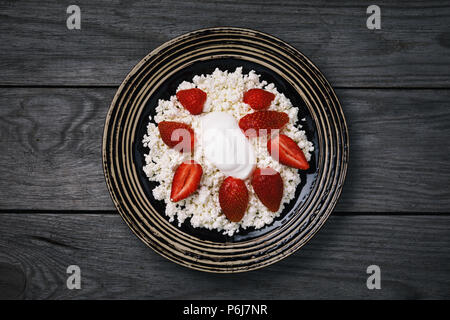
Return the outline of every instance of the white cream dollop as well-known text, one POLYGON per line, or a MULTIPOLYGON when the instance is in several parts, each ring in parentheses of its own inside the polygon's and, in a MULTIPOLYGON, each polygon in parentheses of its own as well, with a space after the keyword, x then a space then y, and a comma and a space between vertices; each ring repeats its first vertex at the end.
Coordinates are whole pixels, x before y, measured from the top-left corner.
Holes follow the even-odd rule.
POLYGON ((256 164, 256 159, 255 152, 252 146, 240 129, 236 120, 232 115, 224 112, 210 112, 202 117, 201 123, 203 142, 205 157, 227 176, 232 176, 241 179, 247 179, 254 169, 256 164))

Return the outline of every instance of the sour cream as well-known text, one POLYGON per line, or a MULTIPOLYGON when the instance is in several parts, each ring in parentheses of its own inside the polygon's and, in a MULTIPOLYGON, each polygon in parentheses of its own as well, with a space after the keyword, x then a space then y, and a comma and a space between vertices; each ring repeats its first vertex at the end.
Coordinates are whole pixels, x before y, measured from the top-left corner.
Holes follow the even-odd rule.
POLYGON ((202 142, 206 158, 218 168, 222 172, 226 175, 241 179, 247 179, 254 169, 256 164, 256 159, 255 152, 251 144, 242 132, 235 118, 230 114, 223 112, 212 112, 203 116, 201 121, 202 133, 202 142))

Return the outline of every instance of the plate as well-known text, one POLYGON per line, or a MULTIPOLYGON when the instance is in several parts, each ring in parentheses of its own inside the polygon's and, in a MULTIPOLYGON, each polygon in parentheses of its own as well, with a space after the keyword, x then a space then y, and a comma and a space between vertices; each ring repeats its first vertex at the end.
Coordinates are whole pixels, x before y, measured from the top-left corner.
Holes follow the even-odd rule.
POLYGON ((319 70, 309 59, 287 43, 270 35, 248 29, 225 27, 198 30, 178 37, 162 45, 150 53, 135 66, 122 83, 114 97, 107 115, 104 130, 102 152, 104 173, 111 197, 120 215, 137 237, 158 253, 174 262, 193 269, 210 272, 227 273, 248 271, 264 267, 285 258, 303 246, 323 225, 332 211, 340 195, 346 174, 349 152, 347 127, 341 106, 331 86, 319 70), (167 99, 176 92, 178 85, 185 80, 190 82, 195 74, 211 74, 215 68, 232 71, 239 66, 243 67, 243 74, 253 70, 269 83, 273 82, 279 91, 289 98, 294 106, 299 106, 299 119, 306 118, 302 125, 309 140, 313 142, 315 147, 308 172, 301 172, 301 184, 297 187, 295 197, 285 208, 279 218, 265 228, 243 230, 231 237, 202 228, 193 228, 187 220, 181 227, 170 222, 164 213, 164 202, 153 199, 152 190, 157 184, 148 180, 142 168, 145 163, 142 142, 149 116, 153 116, 159 99, 167 99))

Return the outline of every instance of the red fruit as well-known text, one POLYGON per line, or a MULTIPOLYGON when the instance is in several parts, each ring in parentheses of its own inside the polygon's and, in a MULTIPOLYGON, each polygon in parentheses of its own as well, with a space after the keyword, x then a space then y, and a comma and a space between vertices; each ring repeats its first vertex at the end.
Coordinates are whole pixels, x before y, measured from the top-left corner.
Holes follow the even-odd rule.
POLYGON ((165 144, 171 148, 175 148, 177 150, 181 152, 191 152, 194 148, 194 132, 192 128, 188 125, 184 123, 177 122, 171 121, 163 121, 158 124, 158 128, 162 139, 165 144))
POLYGON ((257 110, 263 110, 268 108, 275 97, 273 93, 266 91, 262 89, 251 89, 244 93, 243 100, 244 103, 249 104, 252 109, 257 110))
POLYGON ((191 114, 196 115, 202 113, 204 104, 208 95, 200 89, 196 88, 191 88, 193 89, 181 90, 176 93, 177 98, 184 108, 186 108, 191 114))
POLYGON ((282 134, 281 134, 268 141, 267 146, 268 150, 272 157, 279 161, 281 163, 288 166, 300 169, 305 170, 309 169, 309 165, 302 150, 297 144, 297 143, 287 136, 282 134))
POLYGON ((248 192, 247 188, 243 180, 235 178, 230 176, 225 179, 220 187, 219 192, 219 201, 223 212, 228 219, 233 222, 239 222, 242 218, 247 208, 249 199, 248 192))
POLYGON ((289 121, 289 117, 286 113, 282 112, 272 111, 258 111, 246 115, 239 120, 239 126, 246 136, 249 137, 259 136, 265 134, 270 134, 272 129, 280 129, 289 121))
POLYGON ((172 202, 177 202, 187 197, 197 190, 203 171, 201 165, 192 160, 189 160, 182 163, 177 169, 174 175, 172 183, 171 194, 170 198, 172 202))
POLYGON ((258 168, 253 172, 251 184, 256 194, 260 200, 270 211, 275 212, 279 210, 279 209, 283 194, 283 182, 280 173, 273 169, 269 167, 262 169, 258 168))

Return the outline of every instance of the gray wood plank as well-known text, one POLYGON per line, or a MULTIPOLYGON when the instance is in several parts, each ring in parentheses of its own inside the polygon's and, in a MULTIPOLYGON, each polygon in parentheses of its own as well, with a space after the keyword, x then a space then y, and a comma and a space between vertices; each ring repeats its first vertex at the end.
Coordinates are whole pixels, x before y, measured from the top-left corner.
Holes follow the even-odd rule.
POLYGON ((171 38, 196 29, 217 26, 236 26, 252 28, 272 34, 292 44, 313 60, 336 87, 446 87, 450 86, 450 35, 448 28, 450 21, 450 3, 440 1, 411 1, 405 2, 381 0, 375 3, 381 7, 381 30, 374 31, 366 29, 366 9, 369 4, 354 0, 342 2, 291 0, 281 2, 240 0, 222 1, 118 1, 110 2, 81 0, 77 2, 81 9, 81 30, 67 30, 66 25, 66 9, 69 4, 50 1, 1 1, 0 6, 0 42, 2 46, 0 53, 0 85, 118 85, 133 66, 149 52, 171 38))
POLYGON ((337 90, 338 96, 340 96, 349 129, 350 141, 350 160, 347 177, 342 195, 337 207, 337 211, 356 212, 450 212, 450 91, 419 90, 415 91, 401 90, 337 90))
POLYGON ((104 121, 108 107, 114 93, 112 89, 89 89, 85 90, 65 89, 1 89, 0 106, 0 178, 0 208, 26 209, 51 209, 76 210, 84 208, 99 209, 114 209, 105 183, 102 170, 101 147, 104 121))
MULTIPOLYGON (((106 88, 94 89, 13 88, 0 90, 0 206, 0 210, 114 210, 104 182, 101 159, 101 144, 104 119, 115 90, 106 88)), ((343 89, 338 91, 348 122, 350 135, 350 160, 347 179, 336 211, 343 212, 450 212, 450 113, 450 90, 365 90, 343 89)))
POLYGON ((3 214, 0 218, 0 298, 59 299, 95 298, 222 299, 413 299, 450 298, 450 216, 436 216, 431 219, 426 216, 332 216, 321 231, 304 247, 286 259, 267 268, 244 274, 230 275, 206 274, 179 266, 160 256, 147 247, 136 238, 118 215, 76 214, 3 214), (381 268, 381 290, 368 290, 366 286, 366 268, 373 263, 381 268), (66 268, 70 265, 78 265, 81 269, 81 290, 67 290, 66 285, 66 268))

